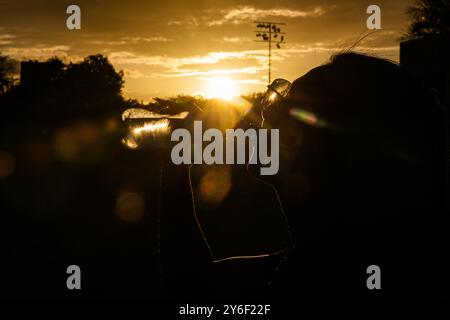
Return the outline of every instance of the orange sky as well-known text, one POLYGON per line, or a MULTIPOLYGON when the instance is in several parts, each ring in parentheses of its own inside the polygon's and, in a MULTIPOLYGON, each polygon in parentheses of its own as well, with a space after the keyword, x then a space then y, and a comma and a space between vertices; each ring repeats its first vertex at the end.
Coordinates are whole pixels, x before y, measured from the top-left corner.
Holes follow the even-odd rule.
MULTIPOLYGON (((255 42, 253 20, 266 20, 284 22, 287 42, 282 47, 273 51, 273 77, 281 77, 292 81, 314 67, 326 61, 333 53, 350 46, 366 31, 366 8, 374 1, 344 0, 327 1, 323 0, 259 1, 199 0, 183 1, 166 0, 161 2, 129 0, 112 4, 107 1, 83 0, 68 2, 53 0, 42 2, 27 0, 0 0, 0 54, 7 55, 15 59, 34 59, 43 60, 55 55, 62 57, 67 61, 76 61, 89 54, 101 53, 107 55, 116 68, 125 72, 125 85, 124 92, 126 96, 146 101, 155 96, 163 97, 183 93, 211 93, 211 78, 216 79, 213 84, 227 86, 233 80, 233 89, 240 93, 264 90, 267 80, 267 44, 255 42), (79 4, 82 14, 82 30, 70 31, 66 28, 66 7, 70 4, 79 4), (224 81, 216 78, 230 79, 224 81)), ((382 11, 382 29, 364 40, 357 49, 398 61, 398 38, 407 27, 407 18, 404 12, 411 1, 402 0, 390 1, 376 1, 382 11)))

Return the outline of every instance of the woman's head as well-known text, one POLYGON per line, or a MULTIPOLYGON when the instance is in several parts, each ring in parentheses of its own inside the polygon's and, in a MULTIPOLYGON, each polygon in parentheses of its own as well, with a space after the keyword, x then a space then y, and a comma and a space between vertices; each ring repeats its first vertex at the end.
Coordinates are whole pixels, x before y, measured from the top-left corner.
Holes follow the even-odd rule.
POLYGON ((443 158, 443 129, 441 113, 433 97, 419 82, 397 65, 391 62, 374 57, 353 53, 335 55, 329 63, 312 70, 305 75, 294 81, 286 97, 280 105, 271 107, 264 111, 264 118, 267 126, 280 129, 281 145, 281 157, 287 165, 280 164, 280 171, 287 177, 300 173, 308 182, 310 192, 328 195, 346 180, 349 189, 376 188, 382 187, 388 193, 393 187, 397 188, 413 184, 423 189, 421 185, 434 178, 435 164, 443 158))

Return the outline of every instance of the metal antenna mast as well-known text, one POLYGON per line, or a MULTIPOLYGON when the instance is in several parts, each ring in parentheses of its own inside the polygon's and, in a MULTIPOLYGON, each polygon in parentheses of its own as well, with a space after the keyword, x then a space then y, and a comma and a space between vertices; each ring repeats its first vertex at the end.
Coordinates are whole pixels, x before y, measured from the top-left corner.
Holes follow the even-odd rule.
POLYGON ((285 35, 286 33, 281 30, 280 26, 285 26, 285 23, 274 22, 254 21, 257 30, 253 31, 256 33, 256 37, 262 40, 255 40, 255 42, 267 42, 269 46, 268 49, 268 80, 269 86, 271 83, 271 69, 272 65, 271 61, 272 55, 272 42, 276 43, 277 48, 279 49, 281 48, 280 44, 285 42, 285 35))

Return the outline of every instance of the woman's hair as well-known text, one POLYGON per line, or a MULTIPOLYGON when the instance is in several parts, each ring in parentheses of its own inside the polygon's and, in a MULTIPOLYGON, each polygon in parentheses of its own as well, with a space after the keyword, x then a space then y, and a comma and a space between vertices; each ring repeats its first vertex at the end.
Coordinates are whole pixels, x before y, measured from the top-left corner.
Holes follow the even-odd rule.
MULTIPOLYGON (((324 179, 328 182, 334 178, 343 179, 342 173, 355 180, 372 180, 366 186, 388 194, 396 189, 399 201, 413 196, 424 205, 443 190, 442 181, 444 167, 445 133, 442 111, 431 93, 420 82, 398 65, 389 61, 366 55, 352 52, 334 55, 329 63, 312 70, 302 77, 293 82, 288 98, 288 105, 305 109, 312 112, 331 123, 337 124, 342 128, 342 132, 337 132, 323 128, 311 128, 302 124, 302 161, 311 163, 306 166, 312 173, 316 164, 317 174, 316 179, 324 179)), ((354 184, 354 188, 361 188, 359 184, 354 184)))

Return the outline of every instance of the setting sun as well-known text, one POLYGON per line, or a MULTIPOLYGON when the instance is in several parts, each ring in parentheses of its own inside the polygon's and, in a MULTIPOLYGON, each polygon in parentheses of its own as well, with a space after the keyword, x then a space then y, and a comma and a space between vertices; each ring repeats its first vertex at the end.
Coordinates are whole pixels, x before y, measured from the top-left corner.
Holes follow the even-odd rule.
POLYGON ((230 100, 238 96, 238 91, 236 85, 234 81, 228 78, 208 78, 205 90, 205 95, 210 98, 218 98, 226 100, 230 100))

